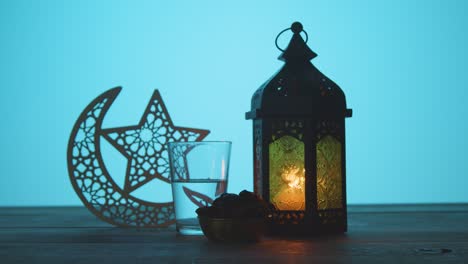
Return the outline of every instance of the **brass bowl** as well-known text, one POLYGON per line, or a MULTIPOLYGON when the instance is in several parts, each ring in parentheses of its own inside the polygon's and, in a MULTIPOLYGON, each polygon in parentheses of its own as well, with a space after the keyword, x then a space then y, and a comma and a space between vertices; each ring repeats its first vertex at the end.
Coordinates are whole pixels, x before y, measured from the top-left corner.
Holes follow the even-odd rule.
POLYGON ((260 240, 265 232, 265 223, 263 218, 214 218, 203 216, 199 216, 198 218, 202 230, 205 236, 212 241, 221 242, 255 242, 260 240))

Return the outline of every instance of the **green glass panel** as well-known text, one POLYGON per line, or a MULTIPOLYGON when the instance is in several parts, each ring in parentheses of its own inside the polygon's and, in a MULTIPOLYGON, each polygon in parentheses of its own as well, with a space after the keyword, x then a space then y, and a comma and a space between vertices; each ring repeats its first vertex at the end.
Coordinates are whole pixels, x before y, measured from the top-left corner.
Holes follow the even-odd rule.
POLYGON ((335 209, 342 208, 342 186, 341 143, 335 138, 331 136, 326 136, 317 143, 316 151, 317 157, 317 205, 318 209, 335 209))
POLYGON ((304 158, 304 143, 296 138, 289 136, 284 136, 269 144, 269 163, 270 175, 269 179, 270 189, 270 200, 279 210, 305 210, 305 181, 304 158))

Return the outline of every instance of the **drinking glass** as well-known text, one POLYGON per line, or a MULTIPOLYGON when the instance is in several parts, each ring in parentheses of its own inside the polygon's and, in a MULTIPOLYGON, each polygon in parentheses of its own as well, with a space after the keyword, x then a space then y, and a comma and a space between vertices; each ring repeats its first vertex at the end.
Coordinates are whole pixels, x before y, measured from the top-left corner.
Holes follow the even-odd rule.
POLYGON ((169 152, 170 168, 172 191, 174 203, 176 220, 176 226, 178 233, 186 235, 199 235, 203 234, 200 228, 196 212, 197 208, 211 205, 215 198, 226 192, 227 188, 230 156, 231 147, 232 143, 227 141, 202 141, 198 142, 169 142, 169 152))

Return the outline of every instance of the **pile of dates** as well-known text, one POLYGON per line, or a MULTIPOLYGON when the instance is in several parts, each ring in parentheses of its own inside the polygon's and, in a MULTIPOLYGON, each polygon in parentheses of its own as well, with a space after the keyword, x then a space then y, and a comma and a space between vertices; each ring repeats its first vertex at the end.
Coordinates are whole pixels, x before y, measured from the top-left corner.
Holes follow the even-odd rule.
POLYGON ((270 218, 272 213, 277 209, 273 205, 265 201, 253 193, 245 190, 244 190, 237 194, 225 193, 213 201, 212 206, 198 208, 196 212, 199 216, 215 218, 270 218))

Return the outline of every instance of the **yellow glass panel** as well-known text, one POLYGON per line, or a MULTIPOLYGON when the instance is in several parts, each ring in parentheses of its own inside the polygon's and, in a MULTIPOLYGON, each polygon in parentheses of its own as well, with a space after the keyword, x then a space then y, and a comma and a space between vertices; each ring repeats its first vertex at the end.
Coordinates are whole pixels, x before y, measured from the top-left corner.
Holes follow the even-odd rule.
POLYGON ((326 136, 317 143, 316 151, 317 157, 317 203, 318 209, 337 209, 342 208, 342 187, 341 144, 338 140, 331 136, 326 136))
POLYGON ((305 181, 304 158, 304 143, 296 138, 289 136, 284 136, 269 144, 269 163, 270 175, 269 179, 270 191, 270 200, 279 210, 305 210, 305 181))

